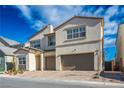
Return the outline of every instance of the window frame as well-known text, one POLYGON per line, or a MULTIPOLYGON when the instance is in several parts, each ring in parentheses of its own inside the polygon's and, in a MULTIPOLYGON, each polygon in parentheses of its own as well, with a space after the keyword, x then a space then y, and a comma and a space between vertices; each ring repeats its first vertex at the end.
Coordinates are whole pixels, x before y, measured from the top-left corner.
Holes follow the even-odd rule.
POLYGON ((75 27, 69 28, 66 30, 67 34, 67 40, 78 39, 78 38, 82 38, 86 37, 86 26, 82 25, 78 26, 75 27), (80 29, 83 27, 83 30, 80 29), (82 33, 82 37, 81 35, 82 33), (84 35, 83 36, 83 34, 84 34, 84 35))
POLYGON ((48 46, 55 46, 55 35, 48 36, 48 46), (51 37, 52 37, 52 38, 51 37), (51 39, 51 40, 50 39, 51 39), (53 40, 52 40, 53 39, 53 40), (53 43, 53 44, 52 43, 53 43), (52 45, 51 45, 52 44, 52 45))
POLYGON ((4 61, 4 57, 0 57, 0 65, 2 65, 2 64, 5 60, 4 61))
POLYGON ((41 47, 41 46, 40 42, 41 44, 40 40, 33 40, 35 41, 30 41, 30 44, 32 48, 35 48, 40 49, 41 47))
POLYGON ((18 57, 19 65, 26 65, 26 56, 20 56, 18 57))

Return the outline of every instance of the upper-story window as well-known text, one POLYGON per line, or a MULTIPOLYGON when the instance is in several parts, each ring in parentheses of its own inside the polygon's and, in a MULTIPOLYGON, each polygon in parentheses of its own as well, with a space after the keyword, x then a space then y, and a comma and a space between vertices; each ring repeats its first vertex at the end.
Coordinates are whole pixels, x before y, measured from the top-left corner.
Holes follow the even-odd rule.
POLYGON ((52 36, 48 36, 48 46, 55 46, 55 36, 53 34, 52 36))
POLYGON ((69 28, 67 31, 67 39, 71 39, 78 38, 85 37, 86 33, 85 28, 85 26, 81 26, 77 27, 69 28))
POLYGON ((30 42, 31 46, 31 47, 35 48, 40 49, 41 45, 40 47, 40 40, 34 40, 36 41, 32 41, 30 42))

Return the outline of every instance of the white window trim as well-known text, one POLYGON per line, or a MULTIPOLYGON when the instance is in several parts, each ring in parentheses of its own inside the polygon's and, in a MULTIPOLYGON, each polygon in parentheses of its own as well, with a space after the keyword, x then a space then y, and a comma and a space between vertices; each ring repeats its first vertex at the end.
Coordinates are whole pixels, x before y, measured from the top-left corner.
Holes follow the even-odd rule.
MULTIPOLYGON (((52 37, 52 36, 48 36, 48 47, 55 46, 55 45, 50 45, 50 40, 49 39, 50 37, 52 37)), ((54 43, 55 43, 55 40, 54 40, 54 43)), ((55 37, 53 36, 53 37, 55 37)))
POLYGON ((19 64, 20 65, 26 65, 26 56, 22 56, 18 56, 18 60, 19 64), (23 64, 24 62, 23 57, 25 58, 25 64, 23 64), (20 63, 19 57, 20 59, 21 57, 21 64, 20 63))
POLYGON ((86 37, 86 30, 86 26, 82 25, 78 26, 77 26, 70 28, 66 29, 67 36, 66 34, 67 40, 69 40, 77 39, 84 38, 86 37), (84 27, 85 29, 85 30, 82 30, 82 32, 85 32, 85 36, 81 37, 79 35, 81 32, 79 31, 80 29, 80 27, 84 27), (73 33, 73 28, 74 30, 74 28, 78 28, 78 31, 77 33, 73 33), (77 38, 74 38, 74 34, 78 34, 78 36, 77 38), (72 33, 70 33, 68 34, 68 30, 70 30, 71 28, 72 32, 72 33), (72 35, 72 38, 69 39, 68 36, 69 35, 72 35))
POLYGON ((0 65, 5 61, 4 58, 5 57, 0 57, 0 65))
POLYGON ((40 45, 40 47, 38 47, 38 49, 41 48, 41 43, 40 39, 38 40, 30 41, 30 46, 34 48, 37 48, 37 47, 34 46, 39 45, 40 45))

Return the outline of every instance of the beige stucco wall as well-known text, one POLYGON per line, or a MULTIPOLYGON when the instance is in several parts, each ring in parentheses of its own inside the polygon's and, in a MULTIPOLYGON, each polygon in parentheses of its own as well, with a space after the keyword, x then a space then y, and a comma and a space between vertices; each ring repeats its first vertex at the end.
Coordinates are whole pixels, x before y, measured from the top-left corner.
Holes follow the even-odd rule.
MULTIPOLYGON (((46 34, 53 33, 54 31, 53 30, 53 26, 52 25, 48 25, 46 29, 45 29, 41 32, 35 36, 30 39, 29 42, 32 41, 36 40, 40 40, 41 44, 41 50, 45 50, 43 49, 49 48, 48 45, 48 40, 47 36, 43 36, 46 34)), ((50 48, 51 48, 51 47, 50 46, 50 48)))
POLYGON ((28 63, 29 67, 29 71, 36 71, 36 63, 35 54, 29 53, 28 54, 28 61, 29 65, 28 63))
POLYGON ((30 43, 28 42, 27 41, 24 45, 24 47, 30 47, 30 43))
MULTIPOLYGON (((76 54, 81 53, 83 53, 94 52, 94 54, 97 49, 99 53, 98 57, 99 55, 100 57, 99 56, 100 60, 99 58, 100 65, 100 69, 102 69, 102 43, 103 33, 101 23, 99 20, 95 19, 78 18, 76 18, 72 20, 61 27, 56 31, 56 68, 57 70, 61 70, 61 55, 71 54, 78 53, 76 54), (78 26, 76 25, 85 25, 86 27, 86 38, 79 39, 70 41, 67 40, 67 34, 65 30, 66 29, 74 26, 78 26)), ((97 70, 98 68, 96 64, 98 63, 97 57, 95 56, 94 55, 95 66, 94 64, 94 69, 97 70)))
POLYGON ((5 62, 14 62, 14 56, 5 56, 5 62))
POLYGON ((47 56, 55 56, 56 54, 56 52, 54 51, 47 51, 49 52, 45 52, 44 54, 45 58, 47 56))
POLYGON ((35 71, 36 69, 36 63, 35 54, 31 53, 28 52, 24 50, 21 50, 17 52, 16 55, 16 68, 18 69, 19 62, 18 57, 21 56, 25 56, 26 58, 26 70, 31 71, 35 71))
MULTIPOLYGON (((60 47, 56 48, 56 63, 57 61, 56 65, 56 69, 59 70, 60 67, 61 69, 60 65, 61 67, 60 63, 61 65, 61 60, 59 59, 62 59, 58 57, 62 57, 60 55, 76 54, 87 53, 94 53, 94 70, 98 70, 98 59, 97 61, 98 57, 99 56, 95 55, 96 50, 99 50, 99 55, 102 55, 101 51, 102 52, 101 48, 102 50, 101 42, 95 42, 97 43, 89 44, 91 43, 87 44, 76 45, 70 46, 60 47)), ((99 59, 99 60, 101 64, 99 66, 102 71, 102 58, 99 59)))
POLYGON ((123 61, 123 67, 124 65, 124 24, 121 24, 119 27, 118 32, 117 45, 117 60, 119 63, 121 57, 123 61))
POLYGON ((97 23, 96 20, 83 18, 76 18, 74 19, 63 26, 58 30, 56 32, 56 46, 68 44, 76 43, 80 42, 78 43, 84 42, 96 40, 102 39, 103 34, 102 36, 101 25, 102 24, 98 21, 97 23), (82 40, 76 40, 72 42, 66 42, 67 40, 66 30, 64 30, 70 27, 78 26, 79 25, 85 25, 86 27, 86 38, 82 40))

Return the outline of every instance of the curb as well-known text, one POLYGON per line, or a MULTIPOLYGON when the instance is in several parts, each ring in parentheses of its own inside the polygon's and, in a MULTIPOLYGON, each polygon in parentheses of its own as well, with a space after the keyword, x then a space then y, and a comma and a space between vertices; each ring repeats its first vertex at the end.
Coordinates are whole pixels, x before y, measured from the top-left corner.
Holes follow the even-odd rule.
POLYGON ((86 81, 74 80, 70 80, 58 79, 48 78, 44 78, 40 77, 42 78, 38 78, 34 77, 36 78, 32 77, 24 77, 14 76, 4 75, 0 75, 0 77, 11 78, 15 79, 19 79, 31 81, 41 82, 42 79, 42 83, 44 79, 45 80, 44 83, 45 81, 49 82, 47 81, 56 83, 59 82, 64 83, 68 83, 81 84, 89 84, 102 85, 110 86, 117 87, 124 87, 124 83, 115 83, 105 82, 91 81, 86 81))

